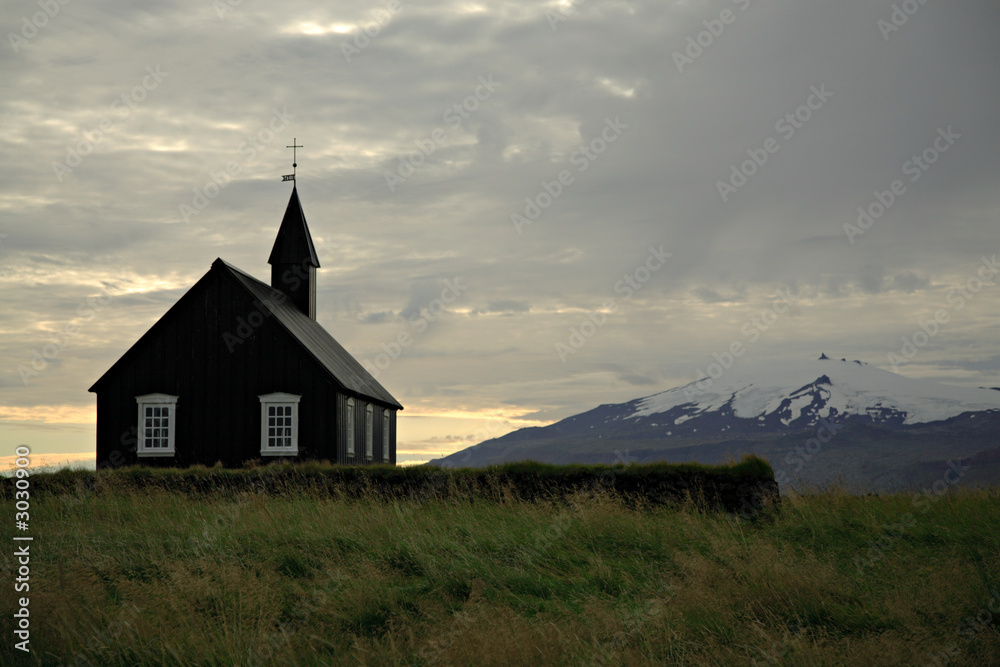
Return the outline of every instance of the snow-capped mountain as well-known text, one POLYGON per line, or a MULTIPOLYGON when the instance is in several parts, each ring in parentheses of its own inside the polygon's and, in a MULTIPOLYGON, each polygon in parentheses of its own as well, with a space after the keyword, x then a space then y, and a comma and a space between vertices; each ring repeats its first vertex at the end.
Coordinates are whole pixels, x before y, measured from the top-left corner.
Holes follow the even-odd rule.
POLYGON ((898 425, 911 425, 945 420, 967 412, 1000 410, 1000 392, 989 389, 958 387, 927 380, 909 378, 874 367, 863 362, 822 358, 818 360, 783 363, 780 368, 772 365, 749 365, 736 368, 714 380, 709 378, 638 400, 631 418, 668 415, 676 426, 711 413, 725 413, 742 420, 750 420, 759 428, 800 428, 816 425, 820 419, 835 420, 851 419, 898 425))
POLYGON ((778 478, 821 484, 840 478, 860 488, 886 488, 933 483, 937 469, 956 457, 979 458, 981 464, 970 469, 968 480, 1000 484, 1000 390, 960 387, 901 376, 858 361, 828 359, 824 354, 820 359, 791 361, 774 364, 733 363, 729 369, 713 368, 716 376, 621 404, 606 404, 546 427, 522 429, 431 462, 435 465, 477 466, 528 459, 557 463, 609 463, 652 460, 718 462, 747 453, 756 453, 770 460, 778 478))

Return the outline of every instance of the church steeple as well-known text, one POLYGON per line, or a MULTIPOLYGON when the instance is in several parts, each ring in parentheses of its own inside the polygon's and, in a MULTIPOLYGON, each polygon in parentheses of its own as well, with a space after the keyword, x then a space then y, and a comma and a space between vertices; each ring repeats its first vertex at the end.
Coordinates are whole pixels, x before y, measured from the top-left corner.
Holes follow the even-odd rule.
POLYGON ((316 319, 316 270, 320 265, 294 184, 293 189, 273 247, 268 262, 271 266, 271 286, 285 294, 298 309, 314 320, 316 319))

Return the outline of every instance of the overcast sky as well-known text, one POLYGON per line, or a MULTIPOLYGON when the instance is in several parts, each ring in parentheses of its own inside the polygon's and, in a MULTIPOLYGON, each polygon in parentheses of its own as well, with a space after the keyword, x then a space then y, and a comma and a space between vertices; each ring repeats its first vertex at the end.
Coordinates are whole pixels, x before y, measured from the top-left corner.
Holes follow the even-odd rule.
POLYGON ((989 261, 1000 251, 1000 40, 1000 4, 990 0, 941 2, 712 0, 707 2, 336 2, 49 0, 49 4, 19 0, 0 5, 5 44, 0 49, 0 277, 4 335, 0 340, 0 432, 10 455, 20 442, 54 459, 94 460, 95 396, 86 391, 219 257, 266 281, 268 255, 290 192, 291 142, 298 138, 298 189, 320 255, 318 319, 357 359, 382 366, 377 378, 405 407, 399 423, 399 459, 419 462, 522 426, 546 424, 604 403, 627 401, 698 379, 737 342, 740 363, 828 355, 862 360, 900 373, 971 386, 1000 386, 1000 293, 989 261))

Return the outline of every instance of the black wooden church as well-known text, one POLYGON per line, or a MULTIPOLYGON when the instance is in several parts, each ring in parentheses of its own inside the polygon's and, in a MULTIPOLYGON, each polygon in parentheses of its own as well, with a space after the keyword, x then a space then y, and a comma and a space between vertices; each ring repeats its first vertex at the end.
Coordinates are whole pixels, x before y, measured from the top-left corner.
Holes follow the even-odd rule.
POLYGON ((319 262, 294 184, 268 263, 272 266, 270 286, 218 258, 208 272, 89 389, 97 394, 97 464, 188 466, 192 464, 239 466, 250 460, 326 460, 343 464, 396 463, 396 412, 404 408, 316 320, 316 272, 319 262))

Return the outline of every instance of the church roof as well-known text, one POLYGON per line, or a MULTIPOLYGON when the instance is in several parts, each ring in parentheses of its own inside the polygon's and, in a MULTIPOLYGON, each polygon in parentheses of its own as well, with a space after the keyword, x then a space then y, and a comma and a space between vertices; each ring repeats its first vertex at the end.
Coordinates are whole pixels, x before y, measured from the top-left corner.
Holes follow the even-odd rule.
POLYGON ((399 409, 404 409, 382 385, 317 322, 300 311, 277 290, 245 273, 220 258, 213 263, 213 268, 219 267, 226 270, 258 300, 293 337, 341 384, 351 392, 383 402, 399 409))
POLYGON ((319 262, 296 190, 294 186, 273 247, 268 262, 270 264, 288 264, 320 267, 319 262))
POLYGON ((213 262, 211 270, 161 318, 90 388, 91 393, 98 391, 105 382, 115 375, 118 369, 131 361, 147 341, 153 339, 192 297, 194 292, 204 288, 210 281, 228 277, 247 292, 248 296, 257 303, 257 307, 265 309, 273 315, 275 321, 347 392, 385 404, 398 409, 404 409, 384 387, 317 322, 299 310, 284 294, 218 258, 213 262))

